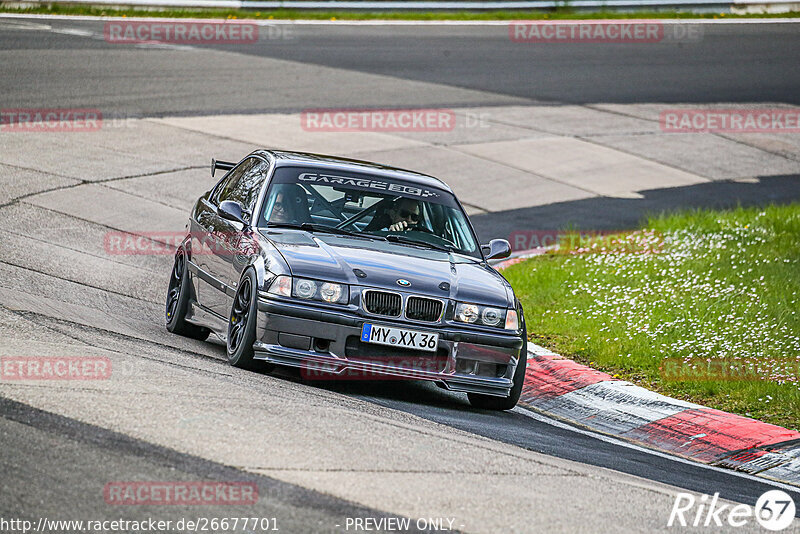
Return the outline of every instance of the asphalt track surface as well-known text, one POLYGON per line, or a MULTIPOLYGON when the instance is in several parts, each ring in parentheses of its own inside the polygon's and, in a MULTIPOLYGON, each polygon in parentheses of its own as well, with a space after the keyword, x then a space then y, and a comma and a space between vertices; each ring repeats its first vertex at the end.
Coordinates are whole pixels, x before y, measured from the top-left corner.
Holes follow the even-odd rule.
MULTIPOLYGON (((599 440, 595 437, 536 420, 520 413, 507 412, 500 414, 477 412, 453 395, 421 383, 410 389, 404 385, 396 387, 382 385, 372 386, 353 386, 334 384, 334 390, 353 395, 395 409, 399 409, 436 422, 557 457, 612 469, 683 488, 698 493, 712 494, 718 490, 723 498, 741 502, 748 502, 769 489, 770 485, 762 481, 747 479, 732 479, 730 473, 678 462, 673 459, 599 440)), ((791 492, 797 496, 800 492, 791 492)))
MULTIPOLYGON (((292 64, 273 64, 277 70, 255 84, 249 58, 270 58, 437 84, 424 93, 377 95, 373 104, 386 106, 487 105, 521 102, 782 102, 800 103, 800 32, 797 25, 714 26, 706 28, 702 42, 675 46, 653 46, 643 55, 637 45, 570 46, 548 47, 510 43, 506 28, 456 27, 293 27, 292 40, 279 39, 248 47, 226 47, 241 56, 241 61, 223 64, 201 50, 155 55, 146 47, 124 50, 102 41, 102 23, 50 21, 62 34, 29 27, 37 21, 0 21, 0 49, 6 74, 0 80, 3 108, 85 106, 145 116, 208 114, 227 112, 292 111, 318 106, 363 105, 365 96, 353 93, 351 88, 325 84, 327 72, 319 72, 318 84, 292 92, 292 64), (467 95, 451 88, 471 90, 467 95)), ((137 476, 152 480, 189 478, 226 479, 235 468, 2 398, 0 402, 0 464, 4 473, 2 491, 14 499, 2 499, 2 516, 58 514, 70 508, 87 514, 110 511, 79 498, 103 485, 111 471, 120 479, 137 476)), ((498 414, 472 410, 463 396, 448 393, 425 383, 313 383, 319 393, 362 401, 530 451, 624 473, 698 493, 720 493, 723 498, 751 504, 771 485, 765 482, 656 455, 529 417, 519 411, 498 414)), ((346 516, 363 515, 381 516, 382 512, 263 475, 236 473, 256 482, 266 497, 258 515, 286 517, 286 531, 330 530, 346 516)), ((125 350, 151 352, 147 331, 122 343, 108 333, 67 322, 54 327, 43 314, 23 313, 20 319, 77 339, 109 345, 120 342, 125 350)), ((182 344, 179 349, 214 369, 224 383, 224 351, 217 345, 182 344)), ((292 373, 277 374, 285 387, 302 386, 292 373)), ((162 518, 183 516, 188 511, 177 508, 162 518)), ((254 374, 244 380, 254 383, 265 377, 254 374)), ((791 493, 800 503, 800 491, 791 493)))
MULTIPOLYGON (((129 480, 146 475, 145 480, 234 480, 256 484, 260 500, 255 506, 217 506, 203 510, 202 516, 280 518, 280 527, 291 532, 302 532, 312 527, 319 531, 336 531, 335 525, 344 523, 346 517, 366 516, 380 518, 388 515, 294 485, 255 475, 245 475, 230 467, 147 443, 104 429, 84 424, 5 399, 0 399, 0 432, 4 453, 0 460, 6 480, 2 491, 8 496, 14 496, 13 501, 5 500, 2 512, 3 517, 24 517, 66 518, 67 511, 72 518, 99 518, 97 504, 79 496, 100 492, 105 482, 102 473, 115 473, 119 480, 129 480), (22 454, 27 450, 50 451, 43 454, 22 454)), ((161 508, 155 515, 158 519, 176 522, 185 517, 199 517, 191 506, 161 508)), ((113 510, 110 506, 103 510, 109 517, 133 520, 141 518, 137 511, 113 510)))
MULTIPOLYGON (((44 99, 55 107, 83 100, 85 105, 102 105, 106 110, 143 116, 289 110, 363 103, 367 95, 354 95, 320 71, 311 93, 297 86, 280 90, 272 78, 293 77, 293 71, 280 65, 264 68, 254 59, 273 58, 492 93, 465 103, 486 105, 501 101, 501 95, 519 101, 550 103, 731 102, 773 102, 800 103, 800 32, 797 24, 703 25, 700 41, 683 43, 573 44, 541 44, 512 42, 506 26, 345 26, 337 27, 314 25, 272 26, 256 44, 212 46, 217 49, 245 55, 241 64, 220 64, 212 60, 194 65, 194 58, 172 56, 164 63, 148 60, 144 46, 133 63, 125 61, 131 54, 128 46, 103 41, 103 21, 47 21, 55 28, 93 33, 97 38, 22 29, 11 31, 9 20, 0 34, 0 50, 21 52, 3 60, 15 76, 4 76, 0 82, 5 107, 37 105, 44 99), (57 50, 79 52, 72 59, 53 53, 57 50)), ((426 94, 395 94, 378 102, 385 107, 454 105, 446 93, 434 91, 426 94)))

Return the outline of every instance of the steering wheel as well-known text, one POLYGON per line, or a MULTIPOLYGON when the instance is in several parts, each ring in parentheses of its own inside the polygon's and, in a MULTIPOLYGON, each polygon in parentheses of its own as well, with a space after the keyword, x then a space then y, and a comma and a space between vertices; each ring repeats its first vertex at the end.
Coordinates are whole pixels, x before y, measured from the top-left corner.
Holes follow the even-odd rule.
POLYGON ((422 233, 426 233, 430 234, 435 235, 435 233, 427 227, 423 226, 419 223, 415 224, 409 225, 399 230, 388 230, 390 233, 397 232, 403 233, 411 231, 417 231, 422 233))
POLYGON ((417 231, 431 234, 436 235, 432 230, 418 223, 418 224, 410 226, 405 229, 405 231, 417 231))

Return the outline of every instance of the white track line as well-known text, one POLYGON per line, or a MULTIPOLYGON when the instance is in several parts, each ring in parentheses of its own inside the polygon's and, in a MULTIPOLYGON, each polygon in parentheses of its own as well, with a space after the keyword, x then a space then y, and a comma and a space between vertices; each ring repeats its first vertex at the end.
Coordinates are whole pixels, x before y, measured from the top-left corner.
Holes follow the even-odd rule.
MULTIPOLYGON (((214 22, 243 23, 267 26, 274 25, 321 25, 344 26, 507 26, 513 22, 527 22, 523 20, 519 21, 488 20, 484 21, 437 20, 416 21, 412 20, 304 20, 252 19, 203 19, 152 17, 132 17, 32 14, 8 13, 0 13, 0 18, 27 18, 51 20, 106 21, 177 21, 187 23, 209 23, 214 22)), ((791 18, 743 18, 739 19, 648 19, 648 21, 656 21, 666 24, 726 24, 800 24, 800 18, 795 19, 791 18)), ((551 22, 564 23, 597 22, 615 23, 634 22, 634 19, 583 19, 572 20, 539 20, 529 21, 538 23, 551 22)))
POLYGON ((792 492, 796 494, 800 491, 799 487, 733 470, 701 463, 643 447, 606 435, 597 433, 570 425, 566 423, 553 419, 534 411, 530 408, 524 408, 518 405, 512 412, 524 415, 537 421, 594 438, 604 442, 689 465, 697 467, 770 485, 792 492))

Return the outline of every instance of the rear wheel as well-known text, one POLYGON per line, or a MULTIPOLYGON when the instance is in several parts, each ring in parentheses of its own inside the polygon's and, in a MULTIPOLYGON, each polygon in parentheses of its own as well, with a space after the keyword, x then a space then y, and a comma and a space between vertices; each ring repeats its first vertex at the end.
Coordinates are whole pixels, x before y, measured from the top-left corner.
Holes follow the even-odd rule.
POLYGON ((191 283, 188 276, 187 262, 185 250, 181 247, 177 252, 170 278, 166 302, 166 327, 168 331, 180 335, 204 341, 210 333, 209 329, 185 322, 185 316, 188 309, 191 292, 191 283))
POLYGON ((470 403, 473 407, 481 409, 502 411, 503 410, 509 410, 515 407, 519 400, 524 383, 527 360, 527 337, 526 330, 523 330, 523 342, 518 362, 513 378, 513 385, 507 398, 474 393, 468 393, 468 398, 470 403))

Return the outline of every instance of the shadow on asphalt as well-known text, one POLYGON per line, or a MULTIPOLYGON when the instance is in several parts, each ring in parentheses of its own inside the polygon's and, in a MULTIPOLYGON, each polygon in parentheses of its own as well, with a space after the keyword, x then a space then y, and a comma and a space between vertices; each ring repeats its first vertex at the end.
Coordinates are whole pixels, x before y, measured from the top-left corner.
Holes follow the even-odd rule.
POLYGON ((755 183, 720 181, 688 186, 641 191, 642 198, 631 199, 627 198, 597 197, 480 215, 470 217, 481 242, 496 238, 509 238, 513 232, 532 230, 550 230, 570 228, 577 230, 621 230, 634 228, 646 222, 648 216, 685 209, 700 208, 724 209, 739 206, 762 206, 770 204, 785 204, 800 200, 800 175, 779 175, 762 177, 755 183))
POLYGON ((370 400, 380 404, 393 403, 411 403, 422 406, 433 407, 457 411, 480 412, 470 406, 465 394, 460 394, 447 391, 427 381, 390 379, 376 380, 345 380, 341 379, 323 380, 316 379, 312 380, 302 379, 299 369, 285 368, 278 367, 271 375, 276 377, 302 383, 309 386, 346 395, 370 400))

